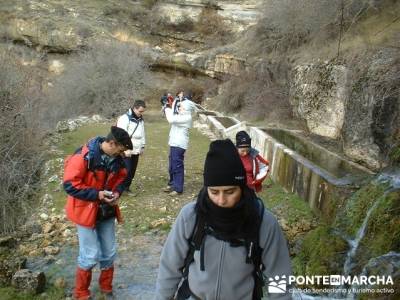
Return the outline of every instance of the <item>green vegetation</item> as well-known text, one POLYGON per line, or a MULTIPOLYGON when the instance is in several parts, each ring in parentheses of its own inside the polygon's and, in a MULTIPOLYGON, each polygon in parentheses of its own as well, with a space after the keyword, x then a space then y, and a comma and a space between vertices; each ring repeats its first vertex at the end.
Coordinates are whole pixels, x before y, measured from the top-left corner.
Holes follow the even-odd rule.
POLYGON ((36 295, 33 293, 22 293, 11 287, 7 287, 5 288, 0 288, 0 292, 1 298, 3 300, 40 300, 44 299, 53 300, 64 300, 65 298, 65 292, 63 288, 59 288, 53 287, 46 288, 46 292, 38 295, 36 295))
POLYGON ((302 243, 301 251, 293 260, 293 265, 294 273, 298 275, 321 275, 340 274, 342 273, 345 256, 347 249, 347 242, 336 234, 333 229, 327 226, 321 225, 321 226, 310 232, 306 235, 302 243))
POLYGON ((360 250, 358 258, 359 265, 364 265, 372 257, 376 257, 387 253, 391 251, 400 252, 400 192, 399 190, 387 193, 386 192, 375 199, 378 203, 376 208, 372 213, 368 223, 368 225, 364 239, 360 242, 360 250))
POLYGON ((396 145, 398 146, 393 147, 389 154, 390 161, 391 161, 393 165, 395 165, 399 166, 400 164, 400 145, 396 145))
POLYGON ((289 193, 285 191, 282 187, 272 182, 273 181, 269 178, 263 183, 263 190, 260 194, 260 196, 263 200, 267 208, 275 212, 279 212, 280 216, 287 220, 289 225, 297 222, 301 220, 311 222, 315 217, 312 212, 307 202, 306 202, 294 193, 289 193))
POLYGON ((372 206, 375 201, 379 201, 388 185, 372 182, 355 193, 352 197, 348 199, 344 208, 339 213, 335 222, 334 221, 334 226, 338 228, 348 236, 350 237, 354 237, 361 226, 369 208, 372 206))

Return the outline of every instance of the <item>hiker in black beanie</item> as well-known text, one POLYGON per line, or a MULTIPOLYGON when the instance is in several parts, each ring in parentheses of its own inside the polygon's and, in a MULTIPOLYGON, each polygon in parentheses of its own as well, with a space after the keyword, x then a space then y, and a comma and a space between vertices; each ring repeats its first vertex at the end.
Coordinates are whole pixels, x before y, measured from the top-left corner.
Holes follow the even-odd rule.
POLYGON ((161 257, 156 289, 156 299, 173 299, 177 291, 177 299, 235 299, 258 300, 262 298, 262 286, 271 282, 264 282, 263 276, 275 280, 279 275, 279 280, 274 287, 279 283, 280 288, 285 284, 285 291, 281 293, 270 293, 267 299, 292 299, 284 280, 291 274, 290 260, 286 242, 278 223, 273 215, 265 209, 253 190, 247 187, 245 170, 235 146, 230 140, 218 140, 211 143, 204 165, 204 186, 195 201, 184 206, 177 218, 164 246, 161 257))
POLYGON ((241 160, 245 169, 247 182, 247 186, 252 189, 256 192, 261 192, 262 188, 262 183, 266 178, 269 172, 269 161, 262 157, 256 149, 251 146, 251 139, 246 131, 239 131, 236 135, 236 147, 241 160))

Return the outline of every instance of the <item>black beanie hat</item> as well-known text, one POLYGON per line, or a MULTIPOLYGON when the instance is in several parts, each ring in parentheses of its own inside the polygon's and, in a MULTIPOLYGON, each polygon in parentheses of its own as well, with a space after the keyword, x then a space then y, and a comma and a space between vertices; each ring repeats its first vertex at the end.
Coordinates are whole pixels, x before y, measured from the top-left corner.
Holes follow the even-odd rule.
POLYGON ((206 157, 204 168, 204 186, 246 186, 246 173, 239 155, 235 146, 230 139, 218 140, 212 142, 206 157))
POLYGON ((246 131, 238 131, 236 135, 236 147, 239 148, 244 148, 251 147, 251 139, 249 135, 248 135, 246 131))
POLYGON ((113 137, 114 140, 118 143, 124 146, 128 149, 132 150, 133 148, 132 142, 130 136, 129 138, 129 134, 123 129, 116 126, 112 126, 111 129, 111 133, 110 131, 109 137, 113 137))

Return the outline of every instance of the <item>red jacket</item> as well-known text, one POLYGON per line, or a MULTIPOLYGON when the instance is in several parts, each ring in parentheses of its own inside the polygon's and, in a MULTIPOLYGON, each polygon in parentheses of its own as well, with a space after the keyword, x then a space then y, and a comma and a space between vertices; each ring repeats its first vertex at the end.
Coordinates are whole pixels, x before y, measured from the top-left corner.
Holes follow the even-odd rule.
POLYGON ((247 185, 249 188, 253 189, 257 192, 260 192, 262 189, 262 183, 268 175, 269 169, 269 162, 260 155, 259 156, 258 151, 253 148, 251 148, 250 152, 245 156, 240 156, 244 167, 246 171, 247 185))
MULTIPOLYGON (((64 188, 68 195, 65 209, 68 219, 77 224, 88 227, 94 227, 96 222, 97 213, 100 201, 98 198, 99 191, 106 190, 117 192, 121 195, 124 189, 123 182, 127 173, 122 157, 118 156, 110 163, 108 173, 105 169, 102 163, 102 153, 100 149, 100 145, 104 140, 104 138, 98 137, 91 140, 85 145, 77 150, 74 154, 66 158, 64 166, 64 179, 63 177, 64 188)), ((122 221, 122 217, 118 206, 115 206, 118 223, 122 221)))

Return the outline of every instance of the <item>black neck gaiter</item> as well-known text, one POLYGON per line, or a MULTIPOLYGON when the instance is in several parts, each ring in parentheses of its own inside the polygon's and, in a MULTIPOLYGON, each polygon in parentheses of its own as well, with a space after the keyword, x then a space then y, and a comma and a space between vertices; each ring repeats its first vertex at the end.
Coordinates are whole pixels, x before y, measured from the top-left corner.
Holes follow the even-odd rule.
POLYGON ((206 222, 212 229, 218 238, 229 241, 236 239, 245 239, 250 237, 254 229, 254 217, 257 212, 254 206, 254 199, 252 199, 251 194, 243 193, 241 199, 234 207, 228 208, 224 208, 217 205, 212 202, 209 197, 206 188, 203 188, 199 194, 196 206, 197 213, 201 215, 205 218, 206 222))

